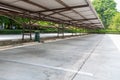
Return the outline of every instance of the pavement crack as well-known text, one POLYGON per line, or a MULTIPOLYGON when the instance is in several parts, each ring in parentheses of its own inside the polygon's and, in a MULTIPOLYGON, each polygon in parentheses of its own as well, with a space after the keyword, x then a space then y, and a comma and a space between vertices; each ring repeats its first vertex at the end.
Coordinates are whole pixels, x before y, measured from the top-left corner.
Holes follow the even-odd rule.
POLYGON ((79 68, 78 70, 73 76, 70 80, 74 80, 74 79, 77 75, 77 73, 78 75, 80 71, 88 60, 94 52, 99 45, 102 41, 104 38, 104 36, 102 39, 98 41, 98 42, 95 46, 90 52, 86 59, 84 60, 82 64, 79 68))

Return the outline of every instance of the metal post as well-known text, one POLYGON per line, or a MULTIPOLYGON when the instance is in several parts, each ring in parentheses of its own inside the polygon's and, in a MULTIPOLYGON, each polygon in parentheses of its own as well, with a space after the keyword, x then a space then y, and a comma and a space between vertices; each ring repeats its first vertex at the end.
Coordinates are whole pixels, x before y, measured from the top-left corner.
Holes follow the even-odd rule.
POLYGON ((62 36, 64 39, 64 25, 62 23, 62 32, 63 36, 62 36))
POLYGON ((76 34, 77 37, 77 28, 75 28, 76 34))
POLYGON ((83 27, 83 31, 82 35, 86 34, 85 33, 85 27, 83 27))
POLYGON ((24 40, 24 36, 25 28, 23 27, 25 27, 23 23, 22 28, 23 26, 22 36, 22 40, 24 40))
POLYGON ((57 37, 59 37, 59 25, 57 29, 58 29, 57 37))
POLYGON ((30 40, 32 40, 32 29, 30 24, 30 40))
POLYGON ((79 30, 79 36, 81 36, 81 30, 79 30))
MULTIPOLYGON (((22 35, 22 40, 24 40, 25 30, 25 22, 22 23, 23 28, 22 35)), ((24 12, 22 19, 23 21, 23 19, 25 15, 25 14, 24 12)))
MULTIPOLYGON (((29 22, 29 27, 28 25, 29 29, 30 40, 32 40, 32 27, 31 18, 30 19, 29 22)), ((29 17, 32 17, 31 16, 29 12, 29 17)))
POLYGON ((74 36, 74 27, 72 30, 72 36, 74 36))

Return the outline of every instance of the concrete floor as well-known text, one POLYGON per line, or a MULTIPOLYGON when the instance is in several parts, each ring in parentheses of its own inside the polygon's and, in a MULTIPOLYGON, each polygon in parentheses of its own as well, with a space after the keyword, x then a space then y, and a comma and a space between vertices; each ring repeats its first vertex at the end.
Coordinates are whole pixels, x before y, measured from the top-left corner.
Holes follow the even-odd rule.
POLYGON ((89 35, 81 37, 64 40, 53 42, 28 46, 21 47, 17 48, 0 51, 0 80, 120 80, 120 62, 119 64, 120 58, 120 35, 99 35, 95 34, 93 35, 89 35))

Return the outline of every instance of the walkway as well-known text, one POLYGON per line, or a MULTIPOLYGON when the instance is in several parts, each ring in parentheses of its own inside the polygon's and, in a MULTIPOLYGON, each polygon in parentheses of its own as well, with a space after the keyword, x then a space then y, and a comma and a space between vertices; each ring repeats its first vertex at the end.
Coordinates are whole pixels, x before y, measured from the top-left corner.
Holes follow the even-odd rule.
MULTIPOLYGON (((9 40, 13 40, 22 39, 22 35, 20 34, 16 35, 0 35, 0 41, 9 40)), ((56 37, 57 35, 57 33, 41 33, 40 36, 41 38, 52 37, 56 37)), ((72 33, 66 33, 63 35, 67 36, 72 35, 72 33)), ((30 38, 30 36, 25 36, 25 38, 30 38)), ((34 39, 34 34, 32 34, 32 38, 34 39)), ((59 36, 62 36, 62 34, 59 34, 59 36)))
POLYGON ((0 51, 0 80, 119 80, 120 78, 119 73, 120 75, 120 62, 119 64, 120 58, 120 35, 99 35, 95 34, 93 35, 88 35, 81 37, 69 39, 58 41, 41 44, 38 44, 16 48, 0 51))

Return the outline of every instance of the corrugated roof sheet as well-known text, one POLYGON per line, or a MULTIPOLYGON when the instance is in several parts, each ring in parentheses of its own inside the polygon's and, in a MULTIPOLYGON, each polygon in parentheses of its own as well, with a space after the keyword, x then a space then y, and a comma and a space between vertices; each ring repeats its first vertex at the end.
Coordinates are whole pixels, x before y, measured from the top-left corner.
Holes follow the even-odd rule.
MULTIPOLYGON (((35 19, 39 19, 51 21, 55 22, 60 23, 68 24, 82 27, 94 28, 95 27, 100 28, 104 28, 103 23, 102 25, 101 21, 97 15, 97 14, 89 0, 0 0, 0 10, 5 13, 4 11, 6 10, 7 11, 12 14, 15 12, 16 14, 21 15, 25 14, 29 14, 35 19)), ((27 15, 26 15, 26 16, 30 17, 27 15)))

